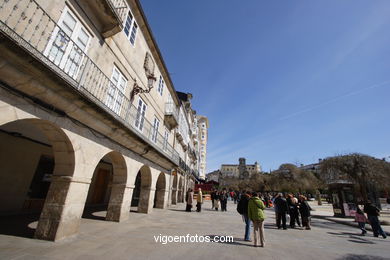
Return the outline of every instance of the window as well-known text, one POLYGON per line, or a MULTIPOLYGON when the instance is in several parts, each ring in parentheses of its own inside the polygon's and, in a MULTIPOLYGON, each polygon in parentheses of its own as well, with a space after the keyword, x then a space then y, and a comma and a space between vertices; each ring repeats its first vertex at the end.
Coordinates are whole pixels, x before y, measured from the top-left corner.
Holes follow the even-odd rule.
POLYGON ((166 129, 164 135, 163 150, 167 150, 168 144, 169 133, 166 129))
POLYGON ((152 138, 151 136, 152 141, 156 143, 157 141, 157 137, 158 133, 159 123, 160 123, 158 119, 155 116, 154 120, 152 134, 152 138))
POLYGON ((132 45, 134 46, 135 44, 136 37, 138 26, 136 23, 134 18, 130 11, 129 10, 125 23, 124 28, 124 32, 132 45))
POLYGON ((115 67, 114 67, 110 82, 108 87, 106 105, 113 111, 117 114, 119 114, 121 109, 122 103, 124 98, 127 81, 126 79, 119 70, 115 67))
POLYGON ((158 93, 160 93, 161 97, 163 93, 164 83, 162 76, 160 74, 159 82, 157 90, 158 93))
POLYGON ((84 54, 87 50, 90 38, 90 37, 86 30, 73 14, 70 11, 66 6, 58 23, 59 27, 56 27, 52 33, 52 36, 44 53, 53 63, 59 67, 72 78, 76 79, 84 57, 84 54))
POLYGON ((138 105, 136 118, 135 123, 135 127, 141 131, 143 130, 143 127, 145 118, 145 114, 147 107, 143 100, 140 97, 139 100, 138 105))

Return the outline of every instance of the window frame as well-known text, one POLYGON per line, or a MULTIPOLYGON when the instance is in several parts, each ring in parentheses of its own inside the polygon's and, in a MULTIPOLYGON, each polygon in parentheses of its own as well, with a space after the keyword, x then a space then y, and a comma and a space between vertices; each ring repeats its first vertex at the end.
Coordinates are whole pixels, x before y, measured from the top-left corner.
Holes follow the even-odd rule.
POLYGON ((132 46, 135 47, 137 35, 139 28, 139 27, 136 21, 135 22, 135 17, 131 11, 129 7, 126 15, 126 19, 124 19, 123 30, 124 33, 126 37, 129 41, 132 46), (131 16, 131 21, 130 25, 126 31, 129 16, 131 16), (134 29, 135 27, 135 31, 134 29), (125 32, 127 31, 127 33, 125 32), (134 38, 133 36, 134 34, 134 38))
POLYGON ((147 104, 145 103, 141 97, 138 100, 138 104, 135 118, 134 123, 135 128, 141 132, 143 131, 147 108, 147 104), (139 108, 141 105, 141 110, 139 110, 139 108), (144 106, 144 110, 143 108, 144 106), (142 111, 143 109, 143 113, 142 111))

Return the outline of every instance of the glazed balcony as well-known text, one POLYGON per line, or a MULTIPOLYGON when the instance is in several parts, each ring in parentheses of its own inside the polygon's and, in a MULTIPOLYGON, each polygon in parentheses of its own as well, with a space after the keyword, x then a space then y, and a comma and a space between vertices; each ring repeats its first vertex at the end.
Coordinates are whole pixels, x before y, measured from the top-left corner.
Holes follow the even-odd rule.
POLYGON ((165 119, 164 117, 165 123, 170 130, 178 126, 179 118, 179 112, 175 104, 173 103, 166 103, 165 106, 165 119))
POLYGON ((79 3, 87 13, 92 14, 91 18, 94 23, 97 27, 103 36, 107 38, 119 32, 123 29, 123 25, 125 17, 126 17, 127 5, 124 0, 80 0, 79 3))
MULTIPOLYGON (((167 141, 153 126, 146 118, 142 118, 139 112, 132 104, 130 99, 122 93, 110 79, 79 46, 64 31, 35 0, 10 0, 0 3, 0 38, 3 46, 8 46, 6 50, 11 52, 17 49, 19 53, 27 54, 22 56, 23 62, 30 64, 32 59, 40 66, 40 73, 46 73, 46 77, 55 79, 62 91, 68 91, 78 98, 72 102, 83 102, 83 110, 94 110, 101 118, 108 119, 124 128, 134 140, 153 148, 174 164, 179 166, 179 155, 167 141)), ((57 104, 49 100, 43 100, 55 107, 57 104)), ((25 93, 30 95, 29 91, 35 91, 30 87, 25 93)), ((136 147, 133 149, 142 149, 136 147)))

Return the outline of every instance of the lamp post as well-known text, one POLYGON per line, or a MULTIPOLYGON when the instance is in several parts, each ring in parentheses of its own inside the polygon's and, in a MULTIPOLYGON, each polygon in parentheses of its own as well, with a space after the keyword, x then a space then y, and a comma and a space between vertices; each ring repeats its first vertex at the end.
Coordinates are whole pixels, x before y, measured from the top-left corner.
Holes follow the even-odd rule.
POLYGON ((149 93, 153 87, 156 80, 156 79, 153 74, 149 74, 147 77, 147 88, 146 90, 142 88, 139 86, 138 85, 136 81, 134 83, 133 89, 131 92, 130 96, 130 100, 133 101, 134 97, 139 94, 144 93, 149 93))

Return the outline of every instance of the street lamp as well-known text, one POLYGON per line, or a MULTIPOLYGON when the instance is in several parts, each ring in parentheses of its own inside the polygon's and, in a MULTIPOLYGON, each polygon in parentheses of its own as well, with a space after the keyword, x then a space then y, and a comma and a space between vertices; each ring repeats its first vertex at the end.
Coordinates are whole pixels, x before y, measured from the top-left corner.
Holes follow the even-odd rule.
POLYGON ((141 93, 149 93, 153 87, 156 80, 156 79, 153 74, 149 74, 147 77, 147 88, 146 90, 142 88, 139 86, 135 80, 134 85, 130 95, 130 99, 133 100, 135 96, 141 93))

